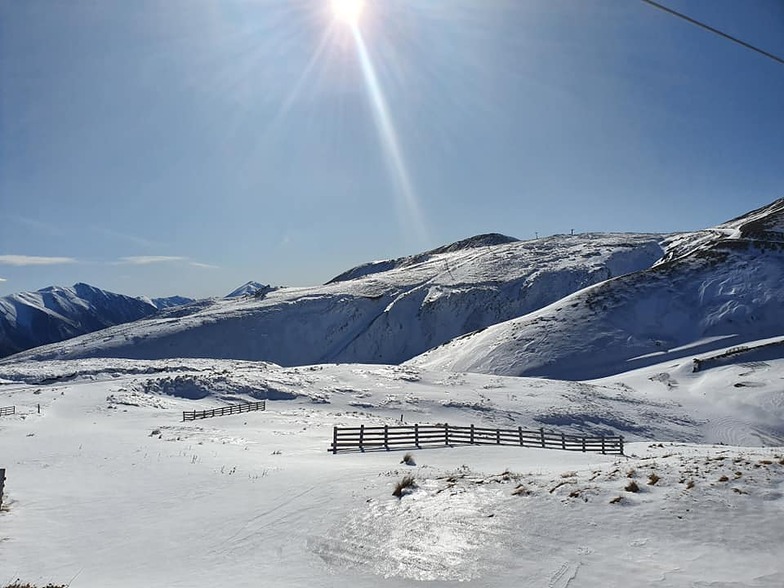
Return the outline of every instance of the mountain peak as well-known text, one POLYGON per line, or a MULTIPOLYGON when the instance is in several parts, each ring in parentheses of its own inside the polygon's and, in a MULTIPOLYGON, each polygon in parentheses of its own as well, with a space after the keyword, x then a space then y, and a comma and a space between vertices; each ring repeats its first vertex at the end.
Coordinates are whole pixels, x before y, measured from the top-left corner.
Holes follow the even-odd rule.
POLYGON ((418 254, 393 259, 369 262, 353 268, 331 279, 327 284, 336 283, 355 279, 378 273, 389 271, 396 268, 406 266, 423 261, 433 255, 441 254, 518 242, 518 239, 497 233, 488 233, 474 236, 418 254))
POLYGON ((258 294, 256 293, 267 290, 271 287, 252 280, 242 285, 224 297, 227 298, 239 298, 245 296, 258 294))
POLYGON ((498 233, 488 233, 474 236, 437 248, 427 252, 429 254, 440 254, 476 248, 500 245, 511 243, 520 241, 518 239, 498 233))

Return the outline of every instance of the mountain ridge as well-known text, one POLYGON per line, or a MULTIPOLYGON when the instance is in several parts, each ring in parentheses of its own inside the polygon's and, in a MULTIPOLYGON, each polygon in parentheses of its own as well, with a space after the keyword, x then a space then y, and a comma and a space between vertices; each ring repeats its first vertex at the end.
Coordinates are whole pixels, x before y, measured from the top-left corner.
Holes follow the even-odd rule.
POLYGON ((284 366, 332 362, 399 363, 457 336, 535 310, 586 286, 651 265, 662 256, 661 235, 593 233, 582 235, 560 235, 525 241, 494 234, 472 238, 420 254, 390 261, 384 271, 373 271, 318 286, 297 288, 277 288, 260 297, 247 296, 230 299, 212 299, 162 313, 159 319, 148 319, 102 332, 100 337, 86 336, 72 343, 41 348, 24 356, 41 358, 80 357, 127 357, 139 359, 158 359, 166 357, 207 357, 270 361, 284 366))
POLYGON ((480 333, 471 334, 424 353, 408 363, 413 366, 503 375, 532 376, 574 380, 588 380, 731 345, 738 345, 784 334, 784 248, 778 238, 784 223, 784 199, 705 231, 676 235, 665 242, 666 255, 650 268, 608 280, 576 293, 534 313, 492 326, 480 333))
POLYGON ((46 344, 51 344, 116 325, 130 322, 153 315, 161 309, 189 303, 191 299, 179 296, 153 299, 142 297, 135 297, 114 293, 80 282, 70 287, 48 286, 37 291, 21 292, 0 298, 0 358, 46 344))

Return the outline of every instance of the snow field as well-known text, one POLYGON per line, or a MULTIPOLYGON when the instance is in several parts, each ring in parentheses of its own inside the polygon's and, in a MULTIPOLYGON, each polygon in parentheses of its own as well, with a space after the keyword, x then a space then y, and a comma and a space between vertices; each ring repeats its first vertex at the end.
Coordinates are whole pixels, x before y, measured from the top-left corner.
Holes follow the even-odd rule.
MULTIPOLYGON (((390 366, 318 366, 284 370, 268 364, 191 360, 180 362, 90 361, 5 366, 0 374, 0 405, 16 404, 19 414, 0 420, 0 463, 9 470, 5 512, 0 513, 0 581, 71 582, 74 588, 100 586, 405 586, 500 585, 523 582, 531 586, 618 586, 633 580, 640 585, 683 586, 733 585, 771 587, 784 584, 784 450, 773 448, 745 448, 677 443, 630 443, 625 457, 506 447, 461 447, 413 451, 415 466, 400 463, 406 451, 328 454, 332 425, 393 424, 401 415, 409 422, 532 422, 541 415, 580 413, 597 401, 596 413, 642 410, 669 414, 661 395, 685 392, 691 380, 677 370, 655 379, 641 372, 627 386, 638 386, 636 403, 628 390, 614 397, 610 387, 462 374, 443 374, 390 366), (241 400, 254 385, 262 392, 287 393, 288 399, 268 400, 268 411, 183 423, 180 412, 241 400), (199 384, 224 386, 215 395, 189 401, 171 393, 199 384), (409 474, 417 486, 399 499, 391 495, 396 483, 409 474), (634 480, 638 492, 624 490, 634 480), (573 405, 581 393, 587 403, 573 405)), ((775 380, 781 372, 776 365, 743 377, 749 382, 775 380)), ((656 428, 662 439, 682 429, 674 423, 656 428)), ((683 409, 696 422, 701 414, 683 409)))

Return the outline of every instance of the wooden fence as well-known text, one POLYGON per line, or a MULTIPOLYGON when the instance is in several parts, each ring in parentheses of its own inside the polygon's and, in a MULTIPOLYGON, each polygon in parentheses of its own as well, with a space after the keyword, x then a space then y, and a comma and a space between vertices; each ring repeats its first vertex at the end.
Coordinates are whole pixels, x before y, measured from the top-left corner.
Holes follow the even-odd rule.
POLYGON ((189 421, 227 415, 236 414, 254 411, 263 411, 267 408, 264 400, 258 402, 246 403, 199 411, 183 411, 183 421, 189 421))
POLYGON ((7 407, 0 407, 0 416, 14 415, 15 413, 15 406, 11 406, 7 407))
POLYGON ((541 429, 536 430, 488 428, 474 426, 456 426, 447 424, 431 425, 386 426, 334 427, 332 444, 329 449, 333 454, 339 451, 357 449, 361 451, 377 449, 389 450, 395 448, 431 446, 448 446, 458 444, 472 444, 513 445, 523 447, 556 449, 573 451, 623 454, 623 436, 587 436, 569 435, 541 429))

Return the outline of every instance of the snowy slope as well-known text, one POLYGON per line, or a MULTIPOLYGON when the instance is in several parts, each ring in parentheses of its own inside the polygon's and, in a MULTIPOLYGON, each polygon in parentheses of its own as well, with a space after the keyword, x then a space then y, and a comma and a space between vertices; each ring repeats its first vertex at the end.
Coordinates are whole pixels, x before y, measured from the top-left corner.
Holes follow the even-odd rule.
POLYGON ((94 359, 66 361, 4 363, 0 368, 0 405, 17 405, 17 415, 0 418, 0 462, 8 469, 4 507, 0 514, 0 573, 3 580, 68 583, 79 588, 158 586, 205 588, 217 586, 365 587, 517 585, 586 588, 634 583, 644 586, 747 586, 777 588, 784 584, 781 546, 784 539, 784 451, 758 446, 769 439, 781 443, 783 360, 771 360, 753 370, 736 363, 690 373, 688 363, 658 366, 602 382, 575 383, 469 374, 450 374, 399 366, 331 365, 289 368, 235 361, 94 359), (415 465, 401 464, 403 452, 327 453, 332 425, 395 424, 402 414, 406 422, 476 423, 622 431, 632 440, 656 439, 628 444, 626 457, 510 447, 457 447, 412 451, 415 465), (183 423, 179 412, 268 397, 268 411, 183 423), (414 477, 415 488, 398 500, 391 490, 406 474, 414 477), (734 447, 704 443, 748 439, 758 447, 734 447))
POLYGON ((541 310, 453 341, 412 360, 411 364, 439 369, 511 375, 526 375, 579 380, 601 377, 720 348, 784 334, 784 238, 782 234, 784 199, 711 230, 676 237, 670 242, 664 259, 651 268, 613 279, 578 292, 541 310))
POLYGON ((423 254, 349 272, 320 287, 271 289, 263 296, 208 301, 157 318, 123 326, 54 346, 35 350, 23 356, 39 358, 118 357, 149 359, 172 357, 206 357, 272 361, 283 366, 333 362, 398 363, 464 333, 531 312, 593 283, 651 266, 662 254, 658 236, 630 234, 590 234, 570 236, 558 236, 523 242, 496 235, 481 236, 423 254))
POLYGON ((0 298, 0 357, 37 346, 60 341, 111 326, 136 320, 153 315, 158 309, 188 303, 190 299, 179 297, 156 299, 135 298, 106 291, 79 282, 71 287, 54 286, 33 292, 23 292, 0 298))

